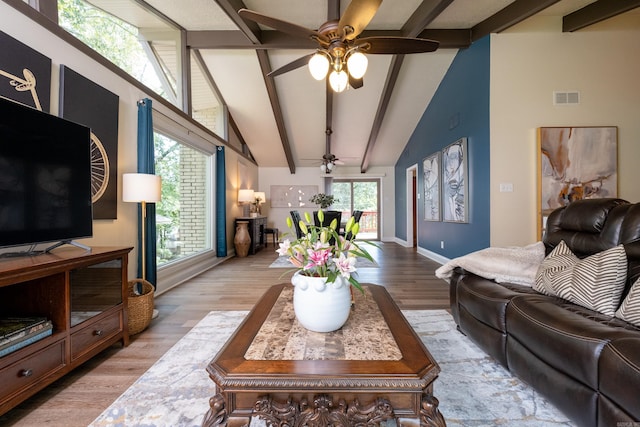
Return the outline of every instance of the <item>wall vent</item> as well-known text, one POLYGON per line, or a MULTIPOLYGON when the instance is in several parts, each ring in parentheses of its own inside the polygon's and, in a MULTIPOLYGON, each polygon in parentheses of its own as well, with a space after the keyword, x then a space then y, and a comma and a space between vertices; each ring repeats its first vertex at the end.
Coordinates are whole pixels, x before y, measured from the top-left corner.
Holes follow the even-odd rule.
POLYGON ((580 103, 580 93, 577 91, 553 91, 553 105, 575 105, 580 103))

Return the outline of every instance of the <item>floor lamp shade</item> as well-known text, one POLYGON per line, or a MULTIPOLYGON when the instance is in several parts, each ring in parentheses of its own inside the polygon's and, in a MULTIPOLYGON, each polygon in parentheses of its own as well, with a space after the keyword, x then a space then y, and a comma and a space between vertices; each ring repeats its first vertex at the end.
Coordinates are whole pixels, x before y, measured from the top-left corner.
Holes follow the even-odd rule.
POLYGON ((123 175, 123 202, 142 202, 153 203, 161 201, 161 179, 158 175, 139 173, 127 173, 123 175))

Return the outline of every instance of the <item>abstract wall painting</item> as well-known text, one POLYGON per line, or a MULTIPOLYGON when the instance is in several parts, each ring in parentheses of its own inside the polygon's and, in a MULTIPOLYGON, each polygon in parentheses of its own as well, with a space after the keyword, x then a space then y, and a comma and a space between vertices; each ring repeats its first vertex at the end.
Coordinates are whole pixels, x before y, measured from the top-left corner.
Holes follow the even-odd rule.
POLYGON ((467 138, 463 137, 446 147, 442 151, 442 211, 443 221, 449 222, 468 223, 468 207, 467 150, 467 138))
POLYGON ((440 204, 440 152, 437 152, 423 159, 423 177, 424 199, 424 220, 429 221, 441 221, 440 204))
POLYGON ((576 200, 585 199, 617 197, 618 168, 617 163, 617 127, 610 126, 606 127, 542 127, 538 129, 538 235, 542 238, 549 213, 576 200))
POLYGON ((285 208, 294 209, 306 207, 312 203, 309 200, 313 195, 318 193, 318 185, 272 185, 270 188, 270 206, 273 208, 285 208))

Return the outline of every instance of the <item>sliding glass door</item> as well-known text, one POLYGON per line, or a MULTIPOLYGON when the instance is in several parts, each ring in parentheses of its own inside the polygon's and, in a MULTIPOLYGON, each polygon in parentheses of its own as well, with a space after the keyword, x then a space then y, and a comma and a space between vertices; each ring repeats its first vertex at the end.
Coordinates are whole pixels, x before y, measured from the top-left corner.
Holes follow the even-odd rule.
POLYGON ((379 180, 366 180, 334 179, 332 183, 332 194, 339 200, 333 204, 332 209, 338 210, 342 212, 342 218, 350 218, 354 210, 359 210, 363 212, 360 222, 360 231, 357 238, 367 240, 380 240, 379 195, 379 180))

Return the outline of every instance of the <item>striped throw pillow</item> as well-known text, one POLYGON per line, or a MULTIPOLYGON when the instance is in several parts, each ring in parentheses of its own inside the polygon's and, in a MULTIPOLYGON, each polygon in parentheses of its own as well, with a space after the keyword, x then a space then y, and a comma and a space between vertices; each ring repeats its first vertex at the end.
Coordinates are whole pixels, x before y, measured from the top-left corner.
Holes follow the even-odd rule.
POLYGON ((557 296, 574 303, 609 316, 614 316, 619 306, 627 275, 627 259, 624 247, 620 245, 579 260, 562 241, 558 246, 565 246, 558 250, 559 255, 550 260, 550 264, 556 266, 556 270, 549 269, 546 274, 544 286, 552 291, 557 296), (573 256, 574 261, 573 265, 568 265, 573 256))
POLYGON ((576 264, 580 260, 573 253, 563 240, 562 240, 542 262, 538 269, 533 287, 533 289, 543 294, 551 296, 558 296, 555 287, 556 282, 555 278, 559 272, 566 270, 576 264))
POLYGON ((640 279, 638 279, 632 286, 629 292, 618 310, 616 311, 615 316, 621 319, 640 327, 640 279))

